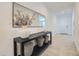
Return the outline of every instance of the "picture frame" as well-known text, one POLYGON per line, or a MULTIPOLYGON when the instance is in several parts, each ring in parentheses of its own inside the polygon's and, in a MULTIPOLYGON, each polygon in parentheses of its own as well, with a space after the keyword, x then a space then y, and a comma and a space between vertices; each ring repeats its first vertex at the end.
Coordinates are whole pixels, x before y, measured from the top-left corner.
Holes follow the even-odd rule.
POLYGON ((43 17, 44 19, 44 26, 45 24, 45 20, 46 20, 45 16, 33 10, 23 6, 24 5, 21 5, 15 2, 13 2, 12 7, 12 21, 13 25, 12 23, 13 28, 22 28, 23 26, 30 27, 44 27, 42 26, 43 22, 40 21, 40 17, 43 17))

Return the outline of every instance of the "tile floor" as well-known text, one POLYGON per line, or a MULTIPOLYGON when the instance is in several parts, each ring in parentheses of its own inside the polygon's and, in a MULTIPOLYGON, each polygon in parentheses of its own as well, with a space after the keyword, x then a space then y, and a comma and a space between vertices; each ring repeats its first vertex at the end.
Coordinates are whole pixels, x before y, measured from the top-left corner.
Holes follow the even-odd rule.
POLYGON ((54 36, 53 35, 53 39, 52 43, 53 41, 52 45, 51 45, 46 49, 42 55, 43 56, 78 56, 78 54, 73 40, 71 36, 66 35, 62 35, 58 34, 54 36))

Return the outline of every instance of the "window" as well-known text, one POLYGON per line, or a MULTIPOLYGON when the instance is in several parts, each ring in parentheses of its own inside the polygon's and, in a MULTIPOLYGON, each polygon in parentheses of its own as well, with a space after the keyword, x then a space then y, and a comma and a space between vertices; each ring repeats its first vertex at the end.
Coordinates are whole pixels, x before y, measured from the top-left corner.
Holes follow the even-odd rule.
POLYGON ((45 26, 45 17, 41 16, 39 16, 39 20, 40 26, 45 26))

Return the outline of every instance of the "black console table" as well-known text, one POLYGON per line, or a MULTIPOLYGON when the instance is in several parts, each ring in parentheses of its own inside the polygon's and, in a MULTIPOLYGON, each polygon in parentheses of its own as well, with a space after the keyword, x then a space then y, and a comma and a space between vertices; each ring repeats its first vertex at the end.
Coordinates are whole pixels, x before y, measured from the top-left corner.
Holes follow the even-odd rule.
POLYGON ((37 38, 41 36, 46 36, 44 35, 50 34, 50 38, 49 43, 43 45, 43 47, 39 48, 41 47, 36 46, 34 49, 32 56, 34 56, 39 55, 40 51, 42 51, 43 49, 43 52, 45 48, 49 46, 51 43, 52 45, 52 32, 49 31, 45 32, 43 31, 38 33, 32 34, 30 34, 29 37, 25 38, 18 37, 14 38, 14 56, 18 56, 17 53, 17 42, 20 43, 20 49, 21 55, 19 56, 24 56, 24 44, 37 38))

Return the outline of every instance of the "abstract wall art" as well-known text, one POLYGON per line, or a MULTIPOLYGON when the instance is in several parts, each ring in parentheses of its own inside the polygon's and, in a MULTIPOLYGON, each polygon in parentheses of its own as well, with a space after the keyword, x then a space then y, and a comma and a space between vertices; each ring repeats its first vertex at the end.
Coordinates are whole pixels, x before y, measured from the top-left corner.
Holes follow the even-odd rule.
MULTIPOLYGON (((44 16, 39 13, 32 10, 21 5, 17 3, 13 2, 13 6, 12 9, 13 7, 12 12, 13 21, 11 22, 14 24, 12 24, 14 28, 22 28, 23 26, 32 27, 41 27, 42 26, 40 20, 42 19, 39 17, 43 17, 43 20, 45 20, 45 16, 44 16)), ((45 23, 44 24, 45 26, 45 23)))

